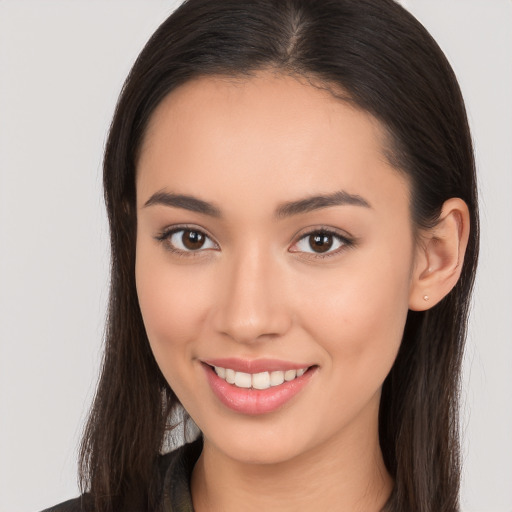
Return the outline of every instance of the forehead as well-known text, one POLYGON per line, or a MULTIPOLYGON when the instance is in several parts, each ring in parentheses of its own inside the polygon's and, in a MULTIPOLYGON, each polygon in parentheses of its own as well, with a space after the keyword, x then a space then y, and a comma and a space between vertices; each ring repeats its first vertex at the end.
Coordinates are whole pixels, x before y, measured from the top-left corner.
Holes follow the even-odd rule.
POLYGON ((194 193, 199 185, 203 191, 217 194, 220 203, 230 191, 249 199, 262 197, 277 201, 302 196, 306 193, 324 193, 340 188, 357 194, 364 190, 368 194, 399 186, 403 189, 405 184, 403 175, 391 167, 385 156, 387 141, 386 131, 373 116, 336 97, 330 92, 293 77, 263 72, 249 78, 203 77, 186 83, 168 95, 155 110, 147 129, 137 168, 137 187, 140 200, 159 189, 180 188, 180 192, 194 193), (282 198, 284 190, 289 197, 282 198))

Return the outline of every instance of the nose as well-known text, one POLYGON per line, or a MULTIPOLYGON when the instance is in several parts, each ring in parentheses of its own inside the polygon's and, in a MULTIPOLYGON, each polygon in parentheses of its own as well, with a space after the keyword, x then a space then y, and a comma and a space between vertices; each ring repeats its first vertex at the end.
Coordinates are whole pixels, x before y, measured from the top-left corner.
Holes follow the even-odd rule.
POLYGON ((219 279, 219 299, 214 310, 214 316, 213 320, 216 331, 240 343, 252 343, 266 339, 281 336, 291 327, 292 317, 287 308, 286 286, 283 277, 283 273, 276 260, 262 250, 254 249, 243 252, 244 254, 225 262, 225 266, 221 274, 224 279, 219 279))

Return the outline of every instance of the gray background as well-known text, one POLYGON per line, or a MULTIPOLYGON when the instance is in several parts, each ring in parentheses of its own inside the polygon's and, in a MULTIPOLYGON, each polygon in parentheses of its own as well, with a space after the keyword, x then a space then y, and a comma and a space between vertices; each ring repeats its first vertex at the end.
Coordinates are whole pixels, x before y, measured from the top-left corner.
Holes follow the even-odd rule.
MULTIPOLYGON (((77 495, 75 468, 77 441, 94 389, 99 364, 108 278, 108 240, 100 187, 102 149, 118 91, 135 57, 156 26, 166 17, 176 2, 159 0, 94 0, 56 1, 0 0, 0 511, 31 512, 77 495)), ((512 1, 504 0, 404 0, 404 4, 426 25, 451 60, 466 98, 475 144, 480 176, 482 219, 482 254, 465 363, 463 426, 465 466, 462 496, 465 512, 512 512, 512 92, 512 1)))

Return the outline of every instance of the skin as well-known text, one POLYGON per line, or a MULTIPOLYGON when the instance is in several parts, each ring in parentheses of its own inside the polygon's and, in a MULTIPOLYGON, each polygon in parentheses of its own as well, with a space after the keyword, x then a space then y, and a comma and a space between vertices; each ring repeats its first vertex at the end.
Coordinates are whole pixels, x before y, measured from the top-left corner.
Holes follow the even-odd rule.
POLYGON ((137 205, 138 209, 136 279, 141 310, 153 353, 166 379, 204 435, 205 447, 191 477, 195 511, 298 511, 303 510, 380 511, 394 485, 384 465, 378 439, 377 423, 381 388, 399 349, 408 309, 425 309, 436 303, 455 284, 467 233, 467 212, 459 199, 445 206, 437 232, 423 235, 421 244, 416 244, 410 213, 410 189, 405 175, 392 167, 385 158, 386 133, 373 117, 296 78, 264 72, 248 79, 199 78, 172 92, 156 109, 146 133, 137 168, 137 205), (221 403, 209 387, 201 361, 224 357, 247 359, 278 359, 316 367, 305 388, 277 411, 254 416, 235 412, 221 403), (282 204, 318 195, 329 195, 341 190, 364 199, 368 206, 344 203, 275 219, 275 211, 282 204), (220 217, 163 204, 145 204, 158 192, 190 195, 217 206, 220 217), (205 246, 193 251, 175 253, 169 249, 181 241, 181 233, 165 238, 166 229, 185 225, 207 235, 205 246), (309 244, 308 232, 330 229, 348 240, 348 244, 334 238, 333 250, 323 259, 309 244))

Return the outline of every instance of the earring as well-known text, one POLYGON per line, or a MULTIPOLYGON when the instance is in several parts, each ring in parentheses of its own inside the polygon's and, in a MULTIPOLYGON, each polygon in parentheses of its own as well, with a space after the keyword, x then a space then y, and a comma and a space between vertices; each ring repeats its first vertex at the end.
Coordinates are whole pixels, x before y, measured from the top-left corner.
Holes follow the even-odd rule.
POLYGON ((428 301, 429 300, 429 296, 428 295, 424 295, 423 297, 424 301, 428 301))

